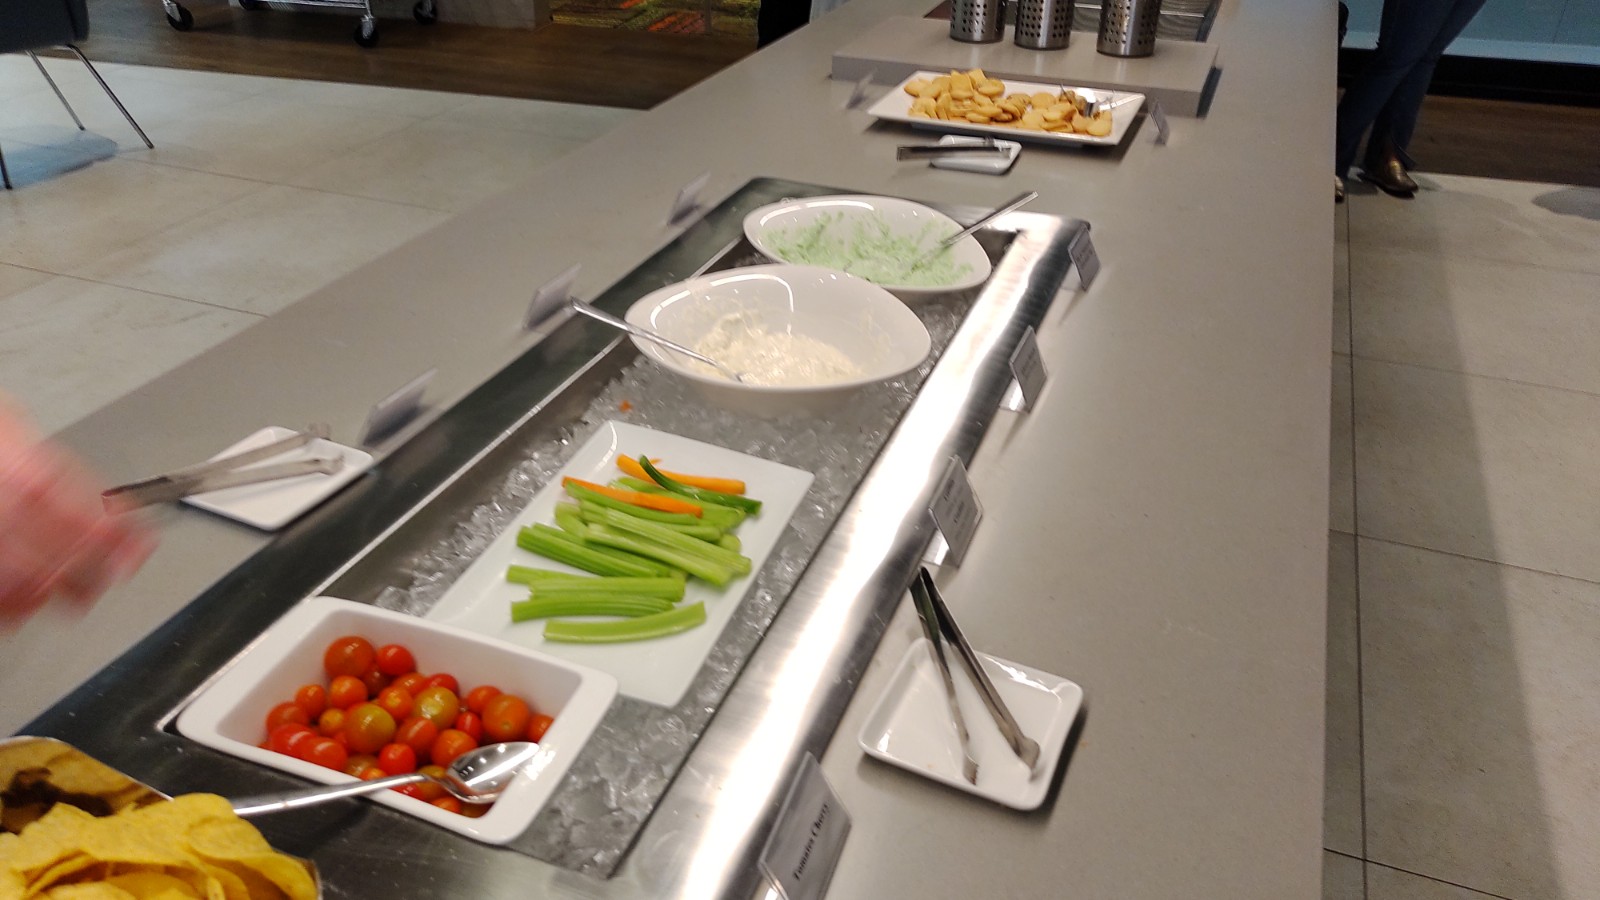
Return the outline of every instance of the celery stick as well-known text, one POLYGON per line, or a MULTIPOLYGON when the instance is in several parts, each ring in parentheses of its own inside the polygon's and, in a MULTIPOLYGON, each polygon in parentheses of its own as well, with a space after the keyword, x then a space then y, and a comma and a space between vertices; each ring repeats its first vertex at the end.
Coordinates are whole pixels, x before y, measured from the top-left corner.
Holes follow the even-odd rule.
POLYGON ((544 632, 545 640, 573 643, 607 643, 648 639, 679 633, 704 623, 706 618, 703 603, 695 603, 665 612, 617 621, 591 622, 576 622, 556 619, 547 622, 544 632))
POLYGON ((529 585, 539 584, 554 581, 585 581, 590 580, 591 576, 548 570, 516 565, 511 565, 508 569, 506 576, 507 582, 529 585))
POLYGON ((651 615, 669 611, 675 608, 671 601, 655 598, 599 595, 585 597, 577 596, 553 600, 532 598, 511 603, 511 618, 513 622, 522 622, 540 618, 551 618, 563 616, 612 616, 635 617, 651 615))
POLYGON ((673 523, 659 523, 637 517, 629 513, 592 505, 583 508, 579 515, 583 522, 591 524, 606 522, 609 515, 623 515, 680 533, 699 540, 714 543, 724 534, 723 530, 708 524, 685 525, 673 523))
POLYGON ((654 482, 661 486, 678 494, 685 495, 700 503, 713 503, 742 510, 752 515, 760 515, 761 501, 744 496, 711 490, 682 483, 664 474, 654 466, 648 458, 642 454, 638 458, 639 464, 654 482))
POLYGON ((592 499, 580 499, 578 502, 580 511, 608 508, 616 508, 635 516, 664 524, 689 525, 707 524, 701 518, 685 513, 676 513, 625 504, 618 506, 603 505, 592 499))
POLYGON ((581 539, 583 535, 584 524, 581 519, 580 514, 574 509, 563 509, 564 503, 556 508, 554 515, 557 524, 561 530, 581 539))
POLYGON ((671 577, 602 577, 546 581, 530 586, 530 598, 535 599, 558 599, 575 596, 626 596, 654 598, 675 602, 684 598, 685 581, 671 577))
POLYGON ((665 526, 633 518, 615 511, 608 511, 606 524, 635 535, 641 536, 676 550, 731 567, 737 574, 748 574, 751 568, 751 561, 735 552, 678 533, 665 526))
POLYGON ((607 525, 588 525, 585 532, 586 541, 629 552, 684 569, 693 575, 720 587, 726 585, 736 574, 732 566, 661 544, 651 539, 616 530, 607 525))
MULTIPOLYGON (((598 505, 632 514, 638 511, 651 511, 645 508, 594 491, 575 483, 569 483, 563 486, 568 495, 580 501, 587 501, 598 505)), ((687 517, 690 521, 697 521, 701 518, 688 513, 668 513, 671 515, 687 517)), ((693 503, 698 507, 705 505, 686 497, 682 497, 686 502, 693 503)))
POLYGON ((719 546, 736 553, 741 553, 742 549, 742 543, 739 537, 733 534, 725 533, 715 541, 719 546))
POLYGON ((590 547, 557 528, 541 524, 521 529, 518 536, 518 547, 562 563, 600 575, 645 577, 670 574, 673 569, 653 560, 603 547, 590 547))
POLYGON ((746 518, 746 514, 741 510, 730 507, 698 501, 693 498, 668 490, 650 482, 626 476, 622 476, 611 481, 611 485, 640 492, 674 497, 690 502, 699 503, 703 511, 700 521, 727 529, 734 527, 746 518))

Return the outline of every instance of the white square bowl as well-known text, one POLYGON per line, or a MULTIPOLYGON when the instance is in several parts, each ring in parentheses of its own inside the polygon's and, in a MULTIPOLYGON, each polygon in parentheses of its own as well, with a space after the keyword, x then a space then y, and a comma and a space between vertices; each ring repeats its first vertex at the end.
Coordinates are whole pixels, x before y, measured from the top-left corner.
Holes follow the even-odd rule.
POLYGON ((377 646, 396 642, 410 648, 422 672, 454 674, 464 689, 488 683, 524 698, 538 711, 554 718, 535 758, 484 816, 472 819, 390 790, 370 795, 371 799, 487 844, 505 844, 520 835, 534 819, 608 708, 617 690, 617 680, 605 673, 456 628, 337 598, 314 596, 289 611, 229 665, 177 718, 179 733, 213 749, 329 785, 353 781, 350 776, 259 747, 266 713, 276 704, 291 699, 300 685, 327 682, 322 663, 325 647, 341 635, 361 635, 377 646))

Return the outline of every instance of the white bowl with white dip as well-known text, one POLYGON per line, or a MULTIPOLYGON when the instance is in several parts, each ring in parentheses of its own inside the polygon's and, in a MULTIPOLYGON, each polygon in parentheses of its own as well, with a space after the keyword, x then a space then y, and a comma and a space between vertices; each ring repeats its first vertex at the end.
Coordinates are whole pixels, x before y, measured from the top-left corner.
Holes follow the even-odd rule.
POLYGON ((950 217, 923 204, 897 198, 868 195, 836 195, 783 201, 758 208, 747 215, 743 224, 746 237, 759 252, 775 261, 800 265, 814 265, 845 271, 879 285, 907 302, 983 285, 992 271, 991 259, 971 234, 925 264, 913 268, 912 264, 945 238, 960 231, 963 226, 950 217))
POLYGON ((652 330, 743 373, 743 382, 733 382, 711 367, 650 341, 633 338, 641 353, 693 383, 712 402, 731 410, 772 417, 792 412, 822 412, 841 404, 862 388, 904 374, 923 362, 932 346, 928 331, 917 316, 886 290, 860 278, 827 268, 778 264, 727 270, 664 287, 636 301, 626 315, 627 322, 652 330))

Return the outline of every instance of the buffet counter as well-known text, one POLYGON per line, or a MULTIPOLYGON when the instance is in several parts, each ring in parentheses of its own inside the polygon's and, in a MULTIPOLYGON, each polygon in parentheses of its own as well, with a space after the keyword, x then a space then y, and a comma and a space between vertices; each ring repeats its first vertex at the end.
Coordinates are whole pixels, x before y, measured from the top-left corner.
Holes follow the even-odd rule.
MULTIPOLYGON (((1028 149, 1004 179, 895 162, 893 147, 917 136, 846 107, 853 85, 828 79, 831 52, 885 17, 925 13, 914 0, 857 0, 549 167, 528 183, 474 209, 74 425, 61 437, 110 480, 126 481, 206 456, 263 426, 331 422, 335 439, 354 443, 373 403, 423 371, 437 368, 422 421, 377 449, 379 474, 335 500, 349 535, 309 545, 291 529, 275 538, 181 506, 155 511, 163 546, 141 574, 80 619, 46 614, 0 642, 1 728, 66 738, 121 733, 81 748, 170 793, 233 789, 147 709, 86 723, 97 696, 140 684, 199 683, 243 644, 208 645, 205 621, 268 624, 299 598, 271 593, 272 578, 241 577, 269 557, 280 571, 304 564, 320 584, 402 518, 383 494, 427 484, 424 440, 469 456, 501 435, 460 415, 529 356, 532 340, 519 327, 533 289, 579 263, 578 295, 599 296, 646 261, 695 241, 666 218, 681 185, 709 172, 701 200, 710 209, 761 178, 900 196, 951 209, 982 209, 1026 188, 1041 193, 1029 211, 1090 223, 1103 268, 1088 291, 1069 279, 1035 326, 1050 381, 1030 413, 1001 412, 963 439, 984 516, 966 560, 938 580, 978 649, 1076 681, 1088 698, 1043 807, 1021 814, 867 759, 856 738, 920 628, 905 605, 863 635, 838 683, 808 686, 773 768, 790 772, 800 749, 813 751, 853 823, 828 896, 1315 897, 1320 892, 1331 266, 1330 165, 1335 51, 1332 7, 1317 0, 1222 3, 1211 36, 1222 70, 1204 117, 1172 120, 1170 142, 1159 146, 1147 119, 1114 151, 1028 149), (169 748, 173 759, 138 772, 141 743, 169 748), (462 425, 439 430, 453 409, 462 425)), ((767 801, 784 777, 725 778, 728 748, 750 746, 751 708, 783 700, 784 671, 770 663, 805 623, 783 609, 615 874, 605 880, 448 835, 317 859, 339 815, 296 826, 262 824, 274 844, 320 863, 327 896, 759 896, 747 851, 771 822, 725 814, 767 801)))

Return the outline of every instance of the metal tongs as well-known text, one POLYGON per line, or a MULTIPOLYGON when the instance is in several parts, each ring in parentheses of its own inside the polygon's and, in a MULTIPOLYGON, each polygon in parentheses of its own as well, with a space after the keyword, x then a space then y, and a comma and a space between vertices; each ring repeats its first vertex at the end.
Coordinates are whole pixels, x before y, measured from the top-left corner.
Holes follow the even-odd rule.
POLYGON ((251 468, 243 468, 301 447, 316 439, 327 439, 330 433, 327 424, 313 424, 306 430, 257 448, 106 490, 100 495, 107 510, 117 512, 180 499, 194 494, 312 474, 334 474, 344 467, 345 461, 342 456, 311 459, 251 468))
POLYGON ((910 589, 942 675, 970 772, 968 781, 976 785, 976 765, 967 746, 967 733, 956 702, 953 684, 941 645, 944 640, 955 645, 962 663, 985 705, 1011 749, 1031 771, 1037 763, 1040 749, 1036 741, 1025 736, 984 669, 981 660, 965 638, 952 616, 926 567, 920 567, 918 576, 911 582, 910 589))
POLYGON ((919 145, 902 145, 897 147, 896 157, 898 161, 933 158, 944 156, 991 153, 1006 153, 1006 148, 997 143, 993 138, 986 137, 978 141, 962 143, 919 145))

